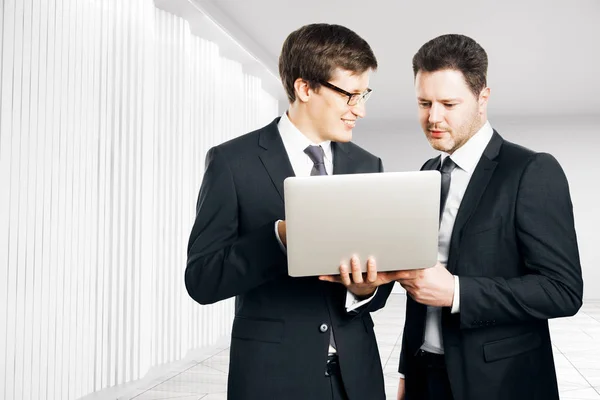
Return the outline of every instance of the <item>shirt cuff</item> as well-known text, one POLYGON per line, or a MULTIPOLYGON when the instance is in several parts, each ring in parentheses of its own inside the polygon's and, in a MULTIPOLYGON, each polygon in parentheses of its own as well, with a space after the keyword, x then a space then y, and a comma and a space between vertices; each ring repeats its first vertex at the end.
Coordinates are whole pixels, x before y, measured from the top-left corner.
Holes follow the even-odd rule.
POLYGON ((282 251, 287 255, 287 250, 285 246, 282 242, 279 235, 278 230, 278 224, 283 220, 277 220, 275 223, 275 235, 282 251))
POLYGON ((458 276, 454 276, 454 290, 453 303, 451 309, 451 314, 455 314, 460 312, 460 297, 459 293, 460 289, 459 278, 458 276))
POLYGON ((401 373, 399 373, 399 378, 404 379, 405 379, 405 375, 401 373))
POLYGON ((351 312, 364 305, 371 301, 376 294, 378 289, 377 287, 375 291, 369 298, 362 300, 362 301, 358 299, 356 295, 354 294, 349 290, 347 290, 346 302, 345 306, 347 312, 351 312))

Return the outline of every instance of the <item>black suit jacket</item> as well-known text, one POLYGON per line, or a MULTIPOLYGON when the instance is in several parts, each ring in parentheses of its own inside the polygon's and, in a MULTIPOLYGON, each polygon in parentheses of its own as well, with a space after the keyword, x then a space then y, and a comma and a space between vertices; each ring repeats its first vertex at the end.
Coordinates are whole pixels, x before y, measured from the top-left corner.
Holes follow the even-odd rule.
MULTIPOLYGON (((454 398, 458 400, 533 399, 548 400, 559 398, 547 319, 574 315, 582 305, 583 285, 570 196, 566 178, 558 162, 549 154, 537 153, 503 140, 496 131, 474 171, 458 211, 451 238, 447 269, 460 278, 460 313, 451 315, 449 308, 444 308, 442 314, 442 331, 447 367, 454 398)), ((423 342, 426 308, 408 297, 407 310, 399 371, 406 376, 407 400, 411 398, 410 380, 414 366, 414 356, 423 342)), ((437 169, 441 160, 437 156, 422 167, 426 170, 437 169)))
MULTIPOLYGON (((383 375, 370 312, 383 307, 393 285, 382 286, 373 300, 357 312, 348 313, 345 309, 346 289, 341 285, 319 281, 316 277, 292 278, 287 275, 287 259, 275 236, 274 225, 276 220, 285 219, 283 181, 294 174, 278 130, 277 119, 265 127, 213 148, 207 154, 206 169, 198 200, 196 220, 190 236, 185 282, 190 296, 203 305, 236 296, 236 308, 232 331, 228 388, 228 399, 299 399, 328 399, 331 393, 329 379, 324 376, 330 331, 320 332, 321 324, 333 327, 343 380, 350 399, 385 399, 383 375)), ((333 143, 334 174, 382 172, 381 160, 352 143, 333 143)))

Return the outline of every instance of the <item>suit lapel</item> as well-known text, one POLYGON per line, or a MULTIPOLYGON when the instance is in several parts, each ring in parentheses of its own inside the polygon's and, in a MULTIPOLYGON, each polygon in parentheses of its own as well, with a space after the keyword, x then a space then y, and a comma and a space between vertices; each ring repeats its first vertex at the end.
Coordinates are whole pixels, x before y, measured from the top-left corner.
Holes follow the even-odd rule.
POLYGON ((343 174, 347 174, 352 173, 352 158, 348 147, 346 143, 331 142, 333 158, 333 175, 343 174))
POLYGON ((476 167, 470 180, 462 200, 454 223, 450 244, 448 266, 448 270, 453 273, 456 268, 455 262, 458 258, 459 241, 464 227, 477 207, 481 198, 489 183, 497 164, 494 160, 498 154, 503 140, 495 130, 494 134, 476 167))
POLYGON ((260 159, 268 173, 282 200, 284 199, 284 179, 295 175, 284 145, 277 127, 280 118, 276 118, 273 122, 262 129, 259 138, 259 144, 265 151, 259 155, 260 159))
POLYGON ((421 170, 439 170, 440 165, 441 161, 441 156, 439 156, 429 160, 422 166, 421 170))

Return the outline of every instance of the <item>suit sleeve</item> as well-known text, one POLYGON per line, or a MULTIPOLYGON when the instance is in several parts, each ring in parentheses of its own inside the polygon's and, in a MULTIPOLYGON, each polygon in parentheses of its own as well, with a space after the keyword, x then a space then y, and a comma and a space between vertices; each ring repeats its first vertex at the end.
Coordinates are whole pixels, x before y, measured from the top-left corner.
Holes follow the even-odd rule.
POLYGON ((489 277, 460 277, 460 314, 461 328, 473 328, 482 326, 481 321, 493 325, 508 324, 574 315, 582 305, 583 284, 571 201, 566 176, 557 161, 549 154, 535 154, 532 158, 522 174, 517 197, 515 224, 517 239, 522 261, 528 273, 515 278, 489 277))
POLYGON ((208 152, 206 159, 206 169, 198 198, 196 218, 190 236, 185 277, 186 289, 192 298, 202 304, 210 304, 245 292, 287 273, 287 263, 285 254, 281 251, 273 229, 275 220, 256 230, 240 237, 238 233, 238 206, 236 189, 232 173, 222 152, 216 146, 208 152))
POLYGON ((365 311, 372 312, 376 311, 384 307, 391 292, 394 286, 395 281, 388 283, 379 287, 377 292, 373 299, 366 305, 364 305, 365 311))

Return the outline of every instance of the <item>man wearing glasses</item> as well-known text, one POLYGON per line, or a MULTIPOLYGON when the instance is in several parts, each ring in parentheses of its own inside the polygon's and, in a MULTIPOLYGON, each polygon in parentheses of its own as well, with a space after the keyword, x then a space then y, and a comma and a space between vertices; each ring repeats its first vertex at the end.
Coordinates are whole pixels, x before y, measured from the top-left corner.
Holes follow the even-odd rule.
POLYGON ((369 263, 368 273, 363 276, 356 261, 340 267, 339 284, 313 278, 292 278, 287 275, 286 244, 286 225, 284 219, 283 180, 290 176, 303 176, 379 172, 383 170, 381 160, 350 142, 357 119, 365 117, 365 103, 371 92, 368 86, 370 73, 377 68, 377 61, 369 45, 353 31, 338 25, 315 24, 305 26, 290 34, 284 43, 279 62, 280 75, 290 103, 288 111, 265 127, 213 148, 207 154, 206 169, 198 200, 196 220, 190 236, 185 282, 190 296, 203 305, 236 296, 236 308, 231 340, 228 392, 228 399, 260 400, 385 399, 383 375, 370 312, 383 306, 392 288, 386 273, 376 273, 374 263, 369 263))

